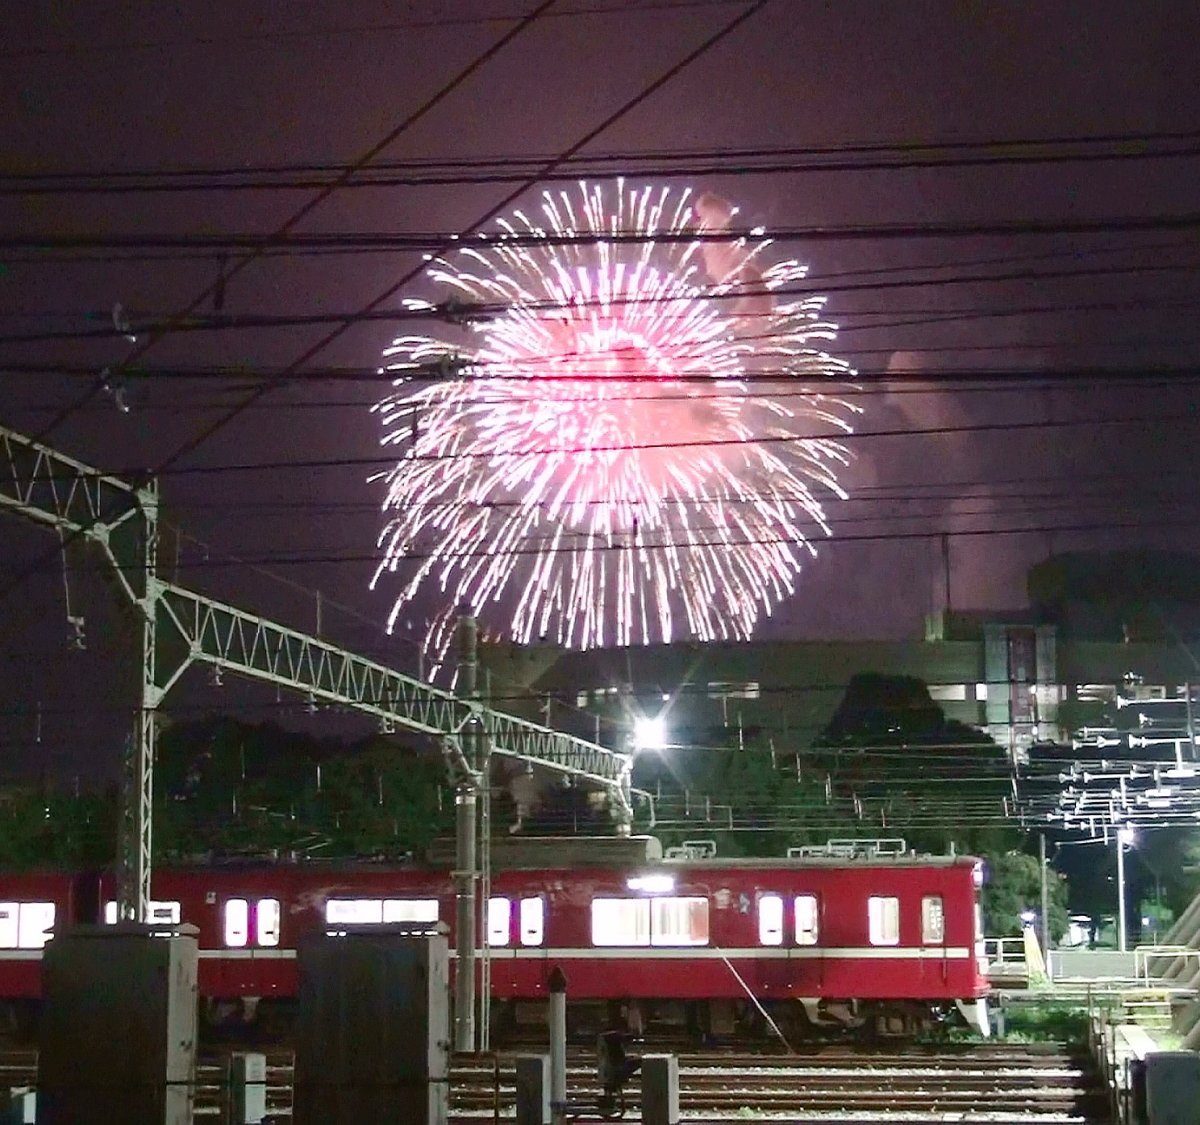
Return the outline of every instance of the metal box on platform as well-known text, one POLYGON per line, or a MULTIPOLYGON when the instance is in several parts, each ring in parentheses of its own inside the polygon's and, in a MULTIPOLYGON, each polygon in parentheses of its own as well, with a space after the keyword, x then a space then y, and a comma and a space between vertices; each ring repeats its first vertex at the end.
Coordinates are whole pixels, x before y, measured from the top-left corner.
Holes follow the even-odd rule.
POLYGON ((1191 1051, 1164 1051, 1148 1054, 1144 1060, 1145 1068, 1146 1120, 1149 1125, 1193 1125, 1200 1117, 1200 1056, 1191 1051))
POLYGON ((365 1122, 405 1121, 406 1125, 443 1125, 447 1118, 449 1065, 449 961, 446 926, 442 925, 350 926, 302 942, 299 949, 299 1005, 296 1048, 294 1110, 295 1125, 360 1125, 365 1122))
POLYGON ((197 946, 195 926, 125 924, 80 926, 54 936, 44 950, 42 965, 43 1010, 38 1063, 38 1122, 47 1125, 191 1125, 197 1029, 197 946))

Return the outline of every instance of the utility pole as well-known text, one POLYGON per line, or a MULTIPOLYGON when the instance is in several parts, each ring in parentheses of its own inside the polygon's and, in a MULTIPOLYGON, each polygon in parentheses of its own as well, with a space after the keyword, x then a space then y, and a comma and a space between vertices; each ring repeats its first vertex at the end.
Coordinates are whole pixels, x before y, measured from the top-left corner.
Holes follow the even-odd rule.
MULTIPOLYGON (((454 1011, 455 1052, 474 1054, 476 1047, 475 1002, 477 917, 477 799, 478 777, 477 732, 474 719, 468 719, 461 733, 467 767, 456 788, 456 953, 454 1011)), ((457 687, 459 695, 466 699, 475 698, 477 682, 477 623, 474 617, 464 612, 460 614, 458 626, 459 657, 457 687)))
POLYGON ((162 695, 156 679, 156 621, 161 588, 157 571, 158 539, 158 502, 156 486, 150 483, 137 492, 140 511, 140 568, 131 578, 135 593, 135 608, 140 618, 140 677, 138 707, 135 731, 128 745, 123 780, 123 802, 117 896, 119 917, 123 920, 148 922, 152 860, 153 781, 156 732, 156 714, 162 695))
POLYGON ((1186 726, 1189 746, 1188 753, 1188 761, 1195 761, 1196 754, 1195 728, 1191 685, 1190 681, 1185 684, 1186 702, 1186 726))
POLYGON ((952 609, 951 565, 950 548, 950 541, 948 533, 943 533, 941 537, 941 549, 944 585, 945 605, 945 610, 947 617, 952 609))
POLYGON ((1041 935, 1043 955, 1048 972, 1050 968, 1049 892, 1048 883, 1048 869, 1046 849, 1046 837, 1044 831, 1039 834, 1040 882, 1041 898, 1041 935))
POLYGON ((1118 895, 1118 950, 1123 953, 1127 951, 1127 923, 1126 919, 1124 854, 1125 846, 1120 830, 1117 832, 1117 873, 1118 895))

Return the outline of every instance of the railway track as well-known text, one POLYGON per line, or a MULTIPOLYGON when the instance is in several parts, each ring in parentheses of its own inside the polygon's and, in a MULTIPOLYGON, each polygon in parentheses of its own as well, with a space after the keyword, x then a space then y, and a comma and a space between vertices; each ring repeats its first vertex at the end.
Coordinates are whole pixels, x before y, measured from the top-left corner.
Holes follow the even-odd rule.
MULTIPOLYGON (((870 1125, 953 1121, 959 1125, 1006 1122, 1034 1125, 1109 1125, 1109 1097, 1087 1056, 1063 1048, 980 1044, 969 1048, 864 1050, 828 1046, 803 1055, 778 1055, 725 1051, 680 1053, 680 1102, 683 1121, 715 1125, 752 1120, 836 1122, 840 1125, 870 1125)), ((451 1125, 469 1125, 513 1118, 515 1097, 512 1055, 455 1060, 451 1074, 451 1125)), ((291 1120, 292 1058, 288 1052, 269 1052, 267 1061, 268 1109, 275 1121, 291 1120)), ((220 1057, 205 1056, 197 1069, 196 1119, 220 1120, 220 1057)), ((593 1100, 597 1093, 593 1060, 588 1052, 573 1049, 568 1055, 568 1085, 574 1099, 593 1100)), ((0 1084, 32 1085, 36 1078, 36 1056, 32 1051, 0 1054, 0 1084)), ((640 1121, 636 1080, 631 1085, 625 1121, 640 1121)))

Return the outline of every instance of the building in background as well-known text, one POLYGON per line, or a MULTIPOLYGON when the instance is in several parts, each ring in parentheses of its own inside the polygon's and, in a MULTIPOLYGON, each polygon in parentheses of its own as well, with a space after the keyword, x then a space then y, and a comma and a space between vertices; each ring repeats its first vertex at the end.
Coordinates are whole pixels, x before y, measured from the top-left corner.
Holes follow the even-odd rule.
POLYGON ((780 753, 803 751, 826 731, 856 676, 919 679, 948 722, 962 723, 986 733, 1019 761, 1035 743, 1138 737, 1195 741, 1190 686, 1200 675, 1200 561, 1194 556, 1146 552, 1115 554, 1085 553, 1051 557, 1029 573, 1030 606, 1012 613, 945 611, 927 619, 924 637, 906 641, 812 641, 744 643, 686 643, 577 652, 497 643, 486 646, 484 662, 499 704, 614 746, 631 735, 636 718, 663 716, 672 744, 721 746, 765 731, 780 753))

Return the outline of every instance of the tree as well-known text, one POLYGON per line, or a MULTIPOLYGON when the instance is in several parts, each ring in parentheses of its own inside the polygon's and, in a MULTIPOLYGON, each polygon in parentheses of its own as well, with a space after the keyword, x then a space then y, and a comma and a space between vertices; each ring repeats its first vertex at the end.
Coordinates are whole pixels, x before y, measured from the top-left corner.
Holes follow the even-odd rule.
POLYGON ((159 783, 156 789, 156 852, 163 857, 186 858, 211 854, 264 854, 288 852, 326 857, 393 856, 422 853, 435 835, 452 829, 452 807, 441 797, 446 772, 439 756, 421 753, 394 740, 376 737, 349 743, 294 733, 269 723, 249 724, 227 718, 215 718, 171 727, 159 742, 159 783))
MULTIPOLYGON (((1010 851, 993 857, 988 862, 988 876, 981 895, 987 933, 994 936, 1016 935, 1022 932, 1022 914, 1029 911, 1040 912, 1041 892, 1040 862, 1037 858, 1019 851, 1010 851)), ((1050 870, 1048 874, 1049 926, 1052 939, 1058 941, 1066 931, 1068 923, 1067 902, 1068 888, 1064 877, 1050 870)))

